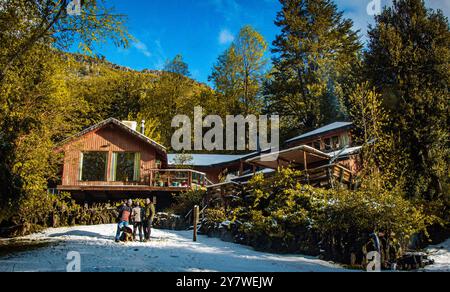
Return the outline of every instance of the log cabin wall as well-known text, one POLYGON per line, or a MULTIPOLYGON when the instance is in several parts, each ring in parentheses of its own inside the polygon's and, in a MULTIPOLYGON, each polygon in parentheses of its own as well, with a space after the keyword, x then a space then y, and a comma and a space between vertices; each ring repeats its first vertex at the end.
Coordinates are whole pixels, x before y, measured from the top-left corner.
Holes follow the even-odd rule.
POLYGON ((143 181, 145 180, 146 171, 157 168, 156 161, 159 160, 163 163, 167 160, 152 147, 123 129, 113 124, 109 125, 88 133, 85 135, 70 142, 63 146, 64 156, 64 163, 62 179, 62 185, 69 186, 89 185, 93 184, 98 185, 106 185, 123 184, 123 182, 111 182, 112 153, 117 152, 137 152, 141 154, 140 169, 140 180, 143 181), (103 182, 81 182, 79 179, 81 152, 91 152, 93 151, 100 152, 108 152, 106 176, 107 180, 103 182))

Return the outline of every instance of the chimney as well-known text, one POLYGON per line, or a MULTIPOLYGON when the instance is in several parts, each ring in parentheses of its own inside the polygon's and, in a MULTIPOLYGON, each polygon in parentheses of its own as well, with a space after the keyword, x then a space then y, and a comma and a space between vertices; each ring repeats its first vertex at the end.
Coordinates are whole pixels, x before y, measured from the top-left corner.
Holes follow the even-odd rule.
POLYGON ((145 135, 145 120, 142 120, 141 125, 140 131, 142 135, 145 135))

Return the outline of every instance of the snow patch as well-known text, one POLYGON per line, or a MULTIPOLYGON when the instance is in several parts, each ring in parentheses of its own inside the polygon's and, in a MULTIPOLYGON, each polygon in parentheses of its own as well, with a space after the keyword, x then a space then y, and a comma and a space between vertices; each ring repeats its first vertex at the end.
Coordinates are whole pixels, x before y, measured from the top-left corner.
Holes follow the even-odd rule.
POLYGON ((152 239, 149 243, 138 243, 118 244, 113 241, 116 230, 116 225, 99 225, 97 226, 82 226, 66 228, 48 229, 42 232, 25 237, 23 239, 44 240, 51 240, 56 243, 39 249, 11 254, 0 258, 0 271, 66 271, 67 259, 67 253, 73 251, 79 252, 81 256, 81 272, 119 272, 123 271, 132 272, 150 271, 159 272, 204 272, 208 271, 229 272, 322 272, 344 271, 342 267, 316 258, 299 255, 281 255, 258 252, 249 247, 222 241, 218 239, 200 235, 197 242, 192 242, 192 232, 186 231, 173 231, 153 230, 152 239))
POLYGON ((430 246, 427 250, 427 251, 430 255, 429 257, 435 261, 435 264, 429 266, 425 268, 425 271, 442 272, 450 272, 450 239, 448 239, 448 240, 441 244, 433 246, 430 246))

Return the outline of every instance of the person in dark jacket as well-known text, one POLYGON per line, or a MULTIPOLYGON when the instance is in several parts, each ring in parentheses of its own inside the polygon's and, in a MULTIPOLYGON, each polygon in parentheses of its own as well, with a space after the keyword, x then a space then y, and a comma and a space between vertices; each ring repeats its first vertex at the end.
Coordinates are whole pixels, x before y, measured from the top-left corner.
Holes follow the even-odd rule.
POLYGON ((150 199, 146 199, 146 205, 144 208, 144 227, 145 239, 146 241, 150 240, 151 232, 153 225, 154 218, 156 213, 154 204, 153 203, 150 199))
POLYGON ((132 205, 132 201, 130 198, 126 204, 126 205, 121 206, 119 210, 119 221, 116 234, 115 241, 118 242, 120 241, 121 233, 124 228, 129 228, 129 226, 131 218, 132 211, 131 207, 132 205))
POLYGON ((133 227, 133 241, 135 241, 136 235, 136 231, 139 230, 139 234, 140 242, 143 242, 143 217, 144 213, 143 209, 140 205, 138 201, 137 203, 136 201, 135 206, 132 210, 131 219, 132 217, 133 227))

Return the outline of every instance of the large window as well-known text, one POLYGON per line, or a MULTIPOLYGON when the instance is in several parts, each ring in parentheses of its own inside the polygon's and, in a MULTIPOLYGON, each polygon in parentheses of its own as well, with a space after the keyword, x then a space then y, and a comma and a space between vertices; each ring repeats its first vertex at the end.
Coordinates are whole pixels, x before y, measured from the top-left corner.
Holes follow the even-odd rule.
POLYGON ((81 154, 80 167, 80 181, 106 181, 107 163, 108 152, 86 152, 81 154))
POLYGON ((118 152, 113 154, 112 160, 111 177, 111 181, 125 182, 138 181, 140 177, 140 153, 126 153, 118 152))

